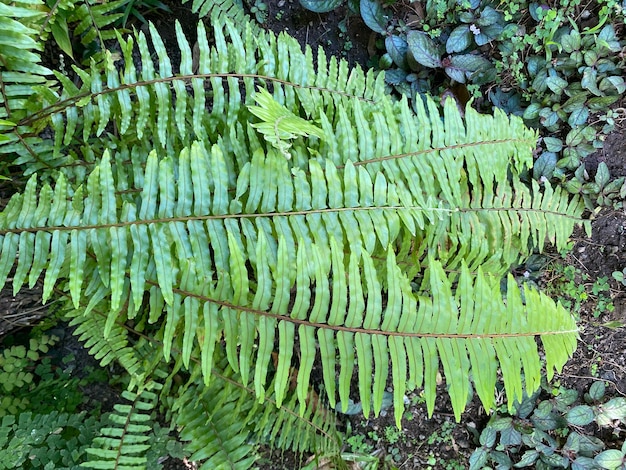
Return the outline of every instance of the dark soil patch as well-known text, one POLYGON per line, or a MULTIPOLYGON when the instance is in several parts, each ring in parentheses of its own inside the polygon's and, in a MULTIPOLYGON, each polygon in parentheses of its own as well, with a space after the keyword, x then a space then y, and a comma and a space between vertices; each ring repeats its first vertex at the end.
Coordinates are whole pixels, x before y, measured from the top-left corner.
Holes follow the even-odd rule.
POLYGON ((376 36, 363 22, 360 16, 352 13, 345 7, 341 7, 329 13, 318 14, 304 9, 297 0, 266 0, 265 2, 268 7, 268 15, 262 26, 273 31, 277 34, 284 32, 296 38, 303 47, 309 45, 316 53, 318 48, 322 46, 328 58, 332 55, 346 59, 351 66, 358 65, 367 69, 367 63, 373 53, 376 36))
POLYGON ((0 297, 0 339, 9 332, 15 332, 21 329, 37 323, 48 311, 48 307, 41 305, 41 298, 42 290, 40 285, 32 289, 23 289, 17 296, 13 296, 10 287, 6 287, 2 291, 0 297))
POLYGON ((592 222, 592 239, 582 239, 576 243, 573 254, 574 260, 581 267, 594 279, 605 276, 611 278, 613 272, 622 270, 626 265, 626 215, 623 210, 618 211, 610 209, 604 209, 592 222))
MULTIPOLYGON (((585 167, 589 173, 594 174, 600 162, 604 162, 607 166, 612 177, 616 177, 626 176, 626 145, 624 145, 624 139, 626 136, 626 129, 622 129, 613 133, 606 138, 603 148, 585 158, 585 167)), ((626 113, 625 108, 618 108, 622 114, 626 113)), ((619 118, 620 124, 624 118, 619 118)))

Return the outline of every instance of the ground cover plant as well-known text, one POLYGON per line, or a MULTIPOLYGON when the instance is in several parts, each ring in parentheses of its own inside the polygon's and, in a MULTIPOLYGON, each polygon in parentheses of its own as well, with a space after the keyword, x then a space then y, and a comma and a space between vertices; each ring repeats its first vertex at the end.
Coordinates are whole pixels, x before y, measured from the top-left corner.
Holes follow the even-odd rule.
MULTIPOLYGON (((526 260, 548 238, 563 250, 574 225, 581 222, 583 200, 545 182, 541 186, 524 178, 532 164, 536 134, 503 113, 483 117, 468 107, 463 120, 455 104, 448 100, 443 116, 432 99, 416 102, 412 113, 406 100, 394 101, 385 94, 382 80, 319 54, 301 53, 299 45, 284 35, 277 39, 249 24, 242 34, 231 22, 214 16, 212 35, 199 26, 197 48, 192 48, 180 27, 176 28, 180 62, 171 60, 156 30, 118 37, 118 49, 102 50, 87 68, 76 68, 77 82, 21 61, 5 62, 47 86, 28 89, 13 81, 4 91, 3 150, 30 179, 3 211, 2 278, 11 274, 14 291, 43 277, 43 298, 65 298, 63 313, 102 364, 119 363, 128 375, 127 404, 117 406, 110 426, 91 442, 87 466, 154 465, 152 426, 157 410, 178 428, 188 456, 207 467, 249 468, 255 461, 254 443, 281 438, 276 445, 342 458, 331 407, 346 413, 349 403, 358 404, 366 416, 383 410, 389 380, 396 424, 400 424, 407 396, 419 386, 430 414, 434 410, 439 367, 445 379, 456 419, 474 390, 488 410, 495 406, 497 368, 501 369, 509 406, 540 385, 541 367, 534 336, 541 337, 550 376, 572 352, 577 332, 569 313, 531 286, 519 283, 508 271, 526 260)), ((20 25, 9 23, 25 44, 40 19, 23 14, 20 25)), ((399 442, 398 434, 386 430, 385 439, 399 442)), ((7 84, 19 76, 7 73, 7 84)))
POLYGON ((603 382, 595 382, 584 396, 585 404, 579 404, 578 391, 561 387, 552 391, 550 400, 540 400, 538 392, 524 399, 515 406, 514 416, 504 416, 494 413, 480 436, 481 447, 475 450, 470 460, 470 469, 481 469, 488 461, 503 469, 529 467, 538 468, 613 469, 622 468, 625 460, 624 452, 626 448, 605 450, 606 445, 600 437, 605 437, 610 429, 614 430, 622 426, 626 417, 626 398, 619 397, 604 401, 605 386, 603 382))

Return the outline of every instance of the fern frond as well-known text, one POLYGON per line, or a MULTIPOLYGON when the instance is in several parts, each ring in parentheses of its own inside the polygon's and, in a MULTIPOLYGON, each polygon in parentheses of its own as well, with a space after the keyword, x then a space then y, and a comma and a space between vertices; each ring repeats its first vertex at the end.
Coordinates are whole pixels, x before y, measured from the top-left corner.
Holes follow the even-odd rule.
POLYGON ((502 370, 509 403, 522 396, 522 371, 528 388, 536 387, 541 361, 534 345, 535 337, 542 339, 549 374, 561 367, 573 349, 577 333, 570 314, 544 296, 525 288, 524 297, 511 279, 504 298, 499 280, 549 238, 560 250, 582 215, 583 203, 561 191, 522 184, 518 174, 531 165, 536 133, 523 127, 522 120, 499 113, 486 117, 468 109, 464 120, 448 99, 443 118, 430 98, 413 113, 405 100, 394 102, 384 94, 384 80, 318 54, 316 71, 311 50, 303 53, 295 41, 284 36, 240 34, 231 23, 215 24, 215 47, 210 49, 202 23, 198 29, 200 56, 198 74, 192 74, 189 47, 178 26, 182 74, 176 77, 158 34, 151 27, 159 67, 156 71, 144 34, 122 41, 126 70, 93 68, 80 72, 84 84, 79 88, 63 81, 62 102, 31 118, 33 123, 51 112, 59 152, 63 142, 88 144, 94 153, 85 184, 79 187, 74 171, 58 176, 54 189, 31 178, 23 194, 15 195, 0 216, 0 286, 18 259, 14 290, 44 272, 44 301, 56 287, 69 294, 75 306, 88 304, 96 292, 110 306, 102 332, 103 339, 115 334, 114 324, 133 318, 153 325, 163 342, 162 357, 167 360, 179 349, 182 366, 194 369, 192 358, 200 358, 204 383, 211 384, 216 344, 223 341, 228 362, 246 386, 251 382, 260 401, 274 393, 278 405, 286 400, 293 352, 300 352, 296 391, 300 414, 307 411, 312 365, 320 359, 329 403, 348 402, 352 372, 358 363, 359 391, 366 415, 380 412, 390 364, 397 420, 401 417, 405 390, 423 386, 432 414, 437 370, 444 369, 457 419, 466 402, 470 373, 484 405, 491 408, 497 367, 502 370), (278 340, 279 354, 272 391, 267 389, 269 362, 278 340), (142 55, 140 72, 131 53, 135 39, 142 55), (289 143, 290 161, 274 147, 289 143), (90 143, 96 135, 101 149, 90 143))
MULTIPOLYGON (((51 232, 45 244, 51 255, 44 281, 44 298, 48 297, 63 267, 79 274, 78 260, 87 258, 85 253, 69 256, 67 251, 93 249, 95 262, 83 265, 81 271, 97 269, 99 285, 111 298, 110 318, 116 318, 122 305, 133 303, 135 312, 141 307, 146 289, 162 299, 150 313, 150 322, 162 321, 165 359, 181 330, 183 361, 188 366, 195 342, 203 351, 205 379, 209 380, 214 343, 223 333, 231 366, 239 371, 239 362, 252 355, 255 335, 259 345, 254 383, 257 394, 261 397, 276 331, 284 345, 293 347, 297 325, 302 359, 298 377, 298 396, 304 413, 310 373, 318 341, 330 403, 334 406, 335 339, 355 344, 360 371, 376 370, 373 384, 368 373, 361 376, 360 389, 366 415, 373 395, 376 413, 381 407, 389 359, 404 357, 405 340, 423 337, 427 339, 413 345, 409 382, 414 388, 424 382, 431 412, 434 399, 436 364, 441 360, 444 371, 469 370, 452 366, 448 359, 464 363, 463 356, 453 356, 465 339, 450 351, 442 346, 466 322, 474 326, 466 332, 485 349, 506 345, 502 351, 529 347, 534 335, 564 337, 546 350, 547 365, 559 368, 571 352, 576 330, 568 313, 543 298, 532 304, 532 294, 526 294, 526 306, 511 285, 505 303, 499 293, 501 271, 484 275, 479 267, 475 285, 463 260, 461 274, 443 275, 441 262, 425 250, 422 290, 414 294, 410 278, 400 269, 394 245, 402 224, 399 212, 424 229, 420 236, 436 247, 429 229, 432 223, 458 211, 440 206, 401 206, 392 187, 379 172, 373 187, 365 171, 361 171, 362 186, 346 170, 345 186, 361 194, 360 205, 345 207, 332 203, 326 183, 343 180, 327 160, 326 174, 315 161, 310 161, 310 182, 301 170, 289 181, 286 160, 275 152, 255 154, 249 173, 244 172, 232 198, 224 156, 216 145, 209 152, 199 144, 179 154, 179 168, 166 158, 159 161, 154 153, 148 158, 140 205, 118 202, 111 166, 107 155, 89 178, 86 191, 71 199, 62 177, 55 190, 47 227, 34 229, 5 228, 0 273, 5 280, 21 241, 33 231, 51 232), (499 313, 500 323, 483 330, 454 305, 451 285, 457 282, 468 286, 460 300, 479 304, 468 311, 478 319, 499 313), (85 233, 83 246, 77 245, 80 234, 68 250, 69 233, 85 233), (181 194, 175 194, 173 174, 182 175, 181 194), (552 313, 528 318, 530 312, 541 308, 552 313), (249 175, 271 171, 273 182, 268 177, 256 179, 249 175), (69 220, 82 220, 84 225, 61 226, 69 220), (446 318, 444 331, 433 319, 446 318), (434 295, 431 308, 424 293, 434 295), (201 325, 212 334, 201 337, 201 325), (374 240, 371 250, 365 245, 370 236, 374 240), (389 348, 398 352, 389 358, 389 348), (544 324, 549 317, 557 323, 544 324)), ((49 204, 49 197, 37 201, 34 184, 29 184, 24 195, 13 197, 2 219, 28 227, 41 204, 49 204)), ((517 208, 506 208, 510 215, 533 213, 534 233, 547 233, 552 216, 541 198, 535 198, 536 209, 529 200, 517 208)), ((396 403, 400 405, 405 387, 404 364, 393 367, 396 403)), ((504 377, 511 402, 521 397, 520 385, 504 377)), ((347 402, 350 373, 343 372, 339 392, 342 402, 347 402)), ((346 347, 338 365, 351 371, 355 358, 346 347)), ((456 413, 464 406, 463 392, 450 387, 456 413)), ((287 360, 278 363, 283 382, 275 387, 279 395, 285 392, 287 360)), ((492 229, 478 219, 470 232, 474 236, 492 229)), ((75 303, 81 302, 81 279, 74 280, 78 287, 69 292, 75 303)), ((502 354, 491 354, 491 368, 504 367, 502 354)), ((553 217, 566 219, 569 231, 577 219, 567 213, 553 217)), ((495 373, 477 388, 493 390, 495 373)), ((513 361, 511 377, 518 377, 523 363, 513 361)), ((522 356, 537 368, 539 356, 526 353, 522 356)), ((533 375, 526 371, 528 385, 538 385, 533 375)), ((350 192, 339 185, 333 198, 350 192)), ((488 407, 492 402, 479 393, 488 407)))
POLYGON ((99 47, 103 48, 105 40, 115 39, 116 33, 112 28, 106 28, 124 15, 118 10, 127 3, 125 0, 118 0, 103 2, 93 2, 93 0, 84 0, 73 12, 68 21, 77 24, 72 33, 77 37, 80 37, 80 41, 86 48, 95 42, 99 43, 99 47))
MULTIPOLYGON (((172 409, 175 421, 182 430, 179 434, 182 440, 187 442, 186 449, 192 453, 190 459, 204 462, 202 468, 248 468, 255 463, 254 449, 258 443, 271 443, 273 448, 288 449, 298 452, 310 451, 328 455, 340 452, 340 443, 337 433, 334 414, 325 408, 316 394, 311 390, 307 401, 308 405, 305 414, 298 413, 297 395, 289 392, 289 399, 277 408, 273 395, 261 403, 254 398, 254 390, 241 385, 239 376, 235 374, 223 357, 216 365, 212 382, 206 387, 201 380, 193 380, 174 402, 172 409)), ((221 350, 217 356, 224 356, 221 350)))
POLYGON ((151 415, 157 403, 158 395, 152 391, 160 388, 156 383, 152 382, 140 394, 127 391, 122 392, 122 397, 130 402, 130 404, 114 404, 114 411, 109 416, 111 426, 100 429, 102 436, 94 438, 92 447, 86 449, 87 453, 95 458, 81 464, 80 466, 95 469, 111 469, 122 470, 145 469, 148 461, 146 453, 150 447, 149 441, 152 427, 149 423, 153 419, 151 415))
POLYGON ((175 402, 172 408, 175 422, 182 428, 179 433, 180 440, 184 442, 186 450, 191 453, 190 460, 203 462, 199 468, 203 470, 227 468, 244 470, 252 467, 257 457, 254 452, 256 446, 249 444, 249 422, 245 419, 248 411, 252 408, 253 402, 245 392, 233 386, 228 382, 217 379, 207 387, 200 385, 191 385, 175 402))
MULTIPOLYGON (((254 424, 254 434, 259 443, 270 443, 274 449, 288 449, 298 453, 309 452, 321 455, 332 455, 340 453, 341 443, 336 427, 336 415, 328 409, 323 401, 311 387, 307 394, 305 411, 301 414, 297 394, 290 391, 285 392, 286 398, 278 408, 275 394, 270 395, 263 403, 257 403, 247 417, 247 421, 254 424)), ((276 383, 274 379, 268 386, 268 390, 274 389, 276 383)), ((292 368, 292 377, 295 378, 296 371, 292 368)), ((248 393, 255 393, 252 389, 248 393)))
MULTIPOLYGON (((106 317, 96 314, 84 315, 82 311, 76 311, 74 316, 69 326, 78 326, 74 333, 84 343, 84 347, 104 366, 116 361, 124 368, 135 382, 142 383, 145 379, 146 373, 142 363, 146 357, 138 354, 137 347, 129 342, 127 329, 115 324, 108 336, 103 337, 101 333, 106 327, 106 317)), ((67 317, 72 318, 71 312, 67 317)))
POLYGON ((40 53, 43 49, 43 43, 38 40, 38 28, 44 20, 46 14, 42 11, 43 2, 39 0, 25 0, 14 2, 0 2, 0 152, 4 152, 14 144, 27 145, 30 139, 19 134, 25 132, 24 127, 18 127, 21 119, 25 117, 28 111, 33 111, 37 109, 37 105, 32 100, 35 86, 45 84, 52 72, 40 64, 40 53))
MULTIPOLYGON (((194 75, 191 47, 177 24, 177 37, 181 54, 180 73, 174 76, 171 62, 156 30, 151 26, 151 45, 143 33, 127 39, 119 38, 125 69, 117 71, 112 57, 108 56, 103 68, 95 63, 89 71, 76 69, 82 80, 80 87, 59 75, 63 88, 60 94, 48 89, 45 94, 48 107, 22 121, 25 126, 51 118, 56 133, 55 150, 51 156, 39 155, 39 159, 53 158, 48 167, 63 168, 72 179, 79 176, 69 172, 85 166, 83 162, 94 162, 94 154, 100 154, 114 142, 128 149, 147 143, 161 149, 179 149, 199 138, 214 144, 219 140, 239 154, 247 151, 245 143, 252 140, 247 127, 251 114, 246 105, 253 103, 257 83, 275 83, 275 97, 289 100, 289 106, 302 104, 304 112, 314 120, 316 110, 334 106, 334 100, 349 103, 355 97, 370 100, 375 96, 384 96, 384 81, 371 73, 365 74, 359 70, 349 71, 345 64, 339 66, 334 57, 324 72, 315 71, 312 51, 302 54, 296 40, 285 36, 278 43, 274 36, 264 32, 257 33, 247 22, 243 34, 228 21, 214 29, 216 46, 210 48, 203 22, 198 25, 199 64, 194 75), (61 147, 71 143, 79 147, 69 160, 58 160, 62 153, 61 147), (134 65, 133 48, 139 49, 142 63, 134 65), (151 49, 155 51, 158 61, 156 68, 151 49), (118 136, 104 131, 111 128, 115 129, 118 136), (186 91, 190 81, 193 94, 186 91), (240 89, 240 80, 245 86, 240 89)), ((317 62, 326 64, 327 59, 320 49, 317 62)), ((240 155, 238 159, 248 160, 250 155, 240 155)), ((22 163, 28 163, 28 156, 23 154, 22 163)))

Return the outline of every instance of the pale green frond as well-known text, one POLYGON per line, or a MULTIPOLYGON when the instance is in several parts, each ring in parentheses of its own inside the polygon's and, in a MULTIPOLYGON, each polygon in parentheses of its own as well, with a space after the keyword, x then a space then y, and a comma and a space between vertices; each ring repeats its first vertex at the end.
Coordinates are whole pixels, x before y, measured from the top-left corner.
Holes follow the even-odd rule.
POLYGON ((67 315, 71 320, 70 325, 77 326, 74 334, 83 342, 86 349, 104 366, 116 361, 136 380, 142 380, 146 373, 142 364, 143 359, 133 347, 129 339, 127 330, 120 325, 114 325, 107 337, 103 339, 102 334, 106 321, 106 316, 101 314, 83 315, 83 311, 77 310, 67 315))
MULTIPOLYGON (((156 31, 123 39, 124 70, 94 62, 88 70, 76 71, 83 81, 79 87, 62 80, 59 96, 46 95, 52 107, 23 119, 23 126, 51 120, 58 159, 67 141, 81 150, 69 158, 86 158, 80 169, 54 167, 56 160, 44 161, 55 168, 40 172, 0 213, 0 286, 15 266, 14 291, 44 276, 44 300, 56 292, 67 293, 75 306, 85 306, 84 324, 104 306, 103 316, 87 335, 100 360, 121 359, 130 346, 119 329, 129 320, 159 338, 154 360, 166 360, 212 387, 216 352, 223 348, 228 365, 261 402, 289 403, 303 416, 310 412, 311 372, 318 361, 329 404, 348 401, 355 366, 358 370, 358 391, 365 415, 380 413, 389 374, 394 385, 395 415, 400 420, 404 393, 423 386, 429 412, 433 413, 438 372, 443 371, 457 419, 466 402, 472 383, 486 408, 492 407, 497 370, 501 371, 510 405, 538 383, 538 372, 544 361, 550 374, 561 367, 575 346, 577 332, 570 314, 541 294, 508 281, 507 292, 500 292, 501 278, 548 240, 561 249, 582 215, 583 203, 560 190, 521 182, 520 171, 531 164, 536 133, 523 127, 519 118, 467 112, 464 120, 449 103, 441 116, 432 98, 419 101, 413 113, 406 100, 394 101, 384 94, 384 79, 318 53, 315 67, 311 50, 302 52, 294 39, 265 33, 254 35, 249 25, 240 34, 230 21, 214 22, 214 46, 210 47, 203 24, 198 25, 199 70, 177 75, 156 31), (544 346, 545 362, 534 345, 538 336, 544 346), (285 160, 281 143, 288 143, 291 159, 285 160), (133 43, 139 52, 140 64, 133 62, 133 43), (36 186, 54 176, 55 186, 36 186), (189 83, 194 93, 180 93, 189 83)), ((179 28, 178 40, 182 55, 189 55, 189 47, 179 28)), ((202 447, 197 454, 219 459, 202 447)), ((233 412, 240 405, 227 402, 233 412)))

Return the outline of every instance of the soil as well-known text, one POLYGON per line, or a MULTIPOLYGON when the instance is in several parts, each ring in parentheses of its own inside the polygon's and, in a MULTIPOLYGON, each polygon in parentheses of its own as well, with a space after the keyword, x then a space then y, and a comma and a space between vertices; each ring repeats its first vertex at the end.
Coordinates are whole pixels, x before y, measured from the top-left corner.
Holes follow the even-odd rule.
MULTIPOLYGON (((607 396, 626 395, 626 330, 620 326, 626 325, 626 297, 624 288, 611 278, 613 271, 621 271, 626 265, 626 215, 624 210, 605 209, 592 219, 593 234, 589 239, 581 231, 574 235, 575 246, 567 261, 589 277, 584 282, 592 283, 602 277, 607 277, 611 287, 610 296, 615 308, 612 312, 602 312, 597 318, 593 301, 584 304, 579 313, 581 330, 580 345, 573 358, 555 379, 556 383, 585 392, 593 381, 602 380, 607 383, 607 396)), ((401 432, 396 432, 392 412, 367 421, 361 417, 342 417, 343 426, 351 428, 351 436, 364 435, 363 448, 402 469, 435 468, 467 468, 468 459, 477 443, 477 436, 488 417, 476 401, 471 402, 460 424, 454 424, 449 402, 442 387, 433 416, 428 418, 425 405, 417 392, 408 396, 409 402, 401 432)), ((343 8, 328 14, 317 14, 304 10, 296 0, 265 0, 268 11, 264 26, 278 33, 284 31, 294 36, 304 45, 324 48, 328 56, 332 54, 346 58, 352 65, 359 64, 366 69, 375 50, 371 33, 358 16, 343 8)), ((24 324, 32 324, 35 320, 27 315, 40 309, 37 290, 22 292, 14 298, 9 287, 0 292, 0 336, 22 319, 24 324), (3 322, 13 323, 3 328, 3 322)), ((626 176, 626 130, 618 130, 606 140, 604 148, 588 158, 586 162, 591 173, 600 161, 607 163, 612 177, 626 176)), ((291 470, 302 467, 307 458, 262 448, 262 458, 258 467, 263 470, 291 470)), ((168 2, 190 36, 195 34, 194 27, 196 20, 187 7, 168 2)), ((154 20, 166 44, 176 42, 171 16, 157 15, 154 20)), ((64 339, 61 346, 81 358, 85 357, 78 342, 64 339)), ((165 464, 168 469, 189 469, 189 463, 171 460, 165 464)), ((115 400, 117 390, 97 391, 115 400)))
POLYGON ((370 58, 374 54, 376 35, 363 22, 360 16, 352 13, 345 7, 341 7, 329 13, 319 14, 304 9, 297 0, 268 0, 264 2, 268 7, 268 14, 263 26, 277 33, 285 32, 296 38, 303 47, 308 45, 315 51, 322 46, 328 58, 332 55, 346 59, 352 66, 359 65, 366 69, 370 58))

